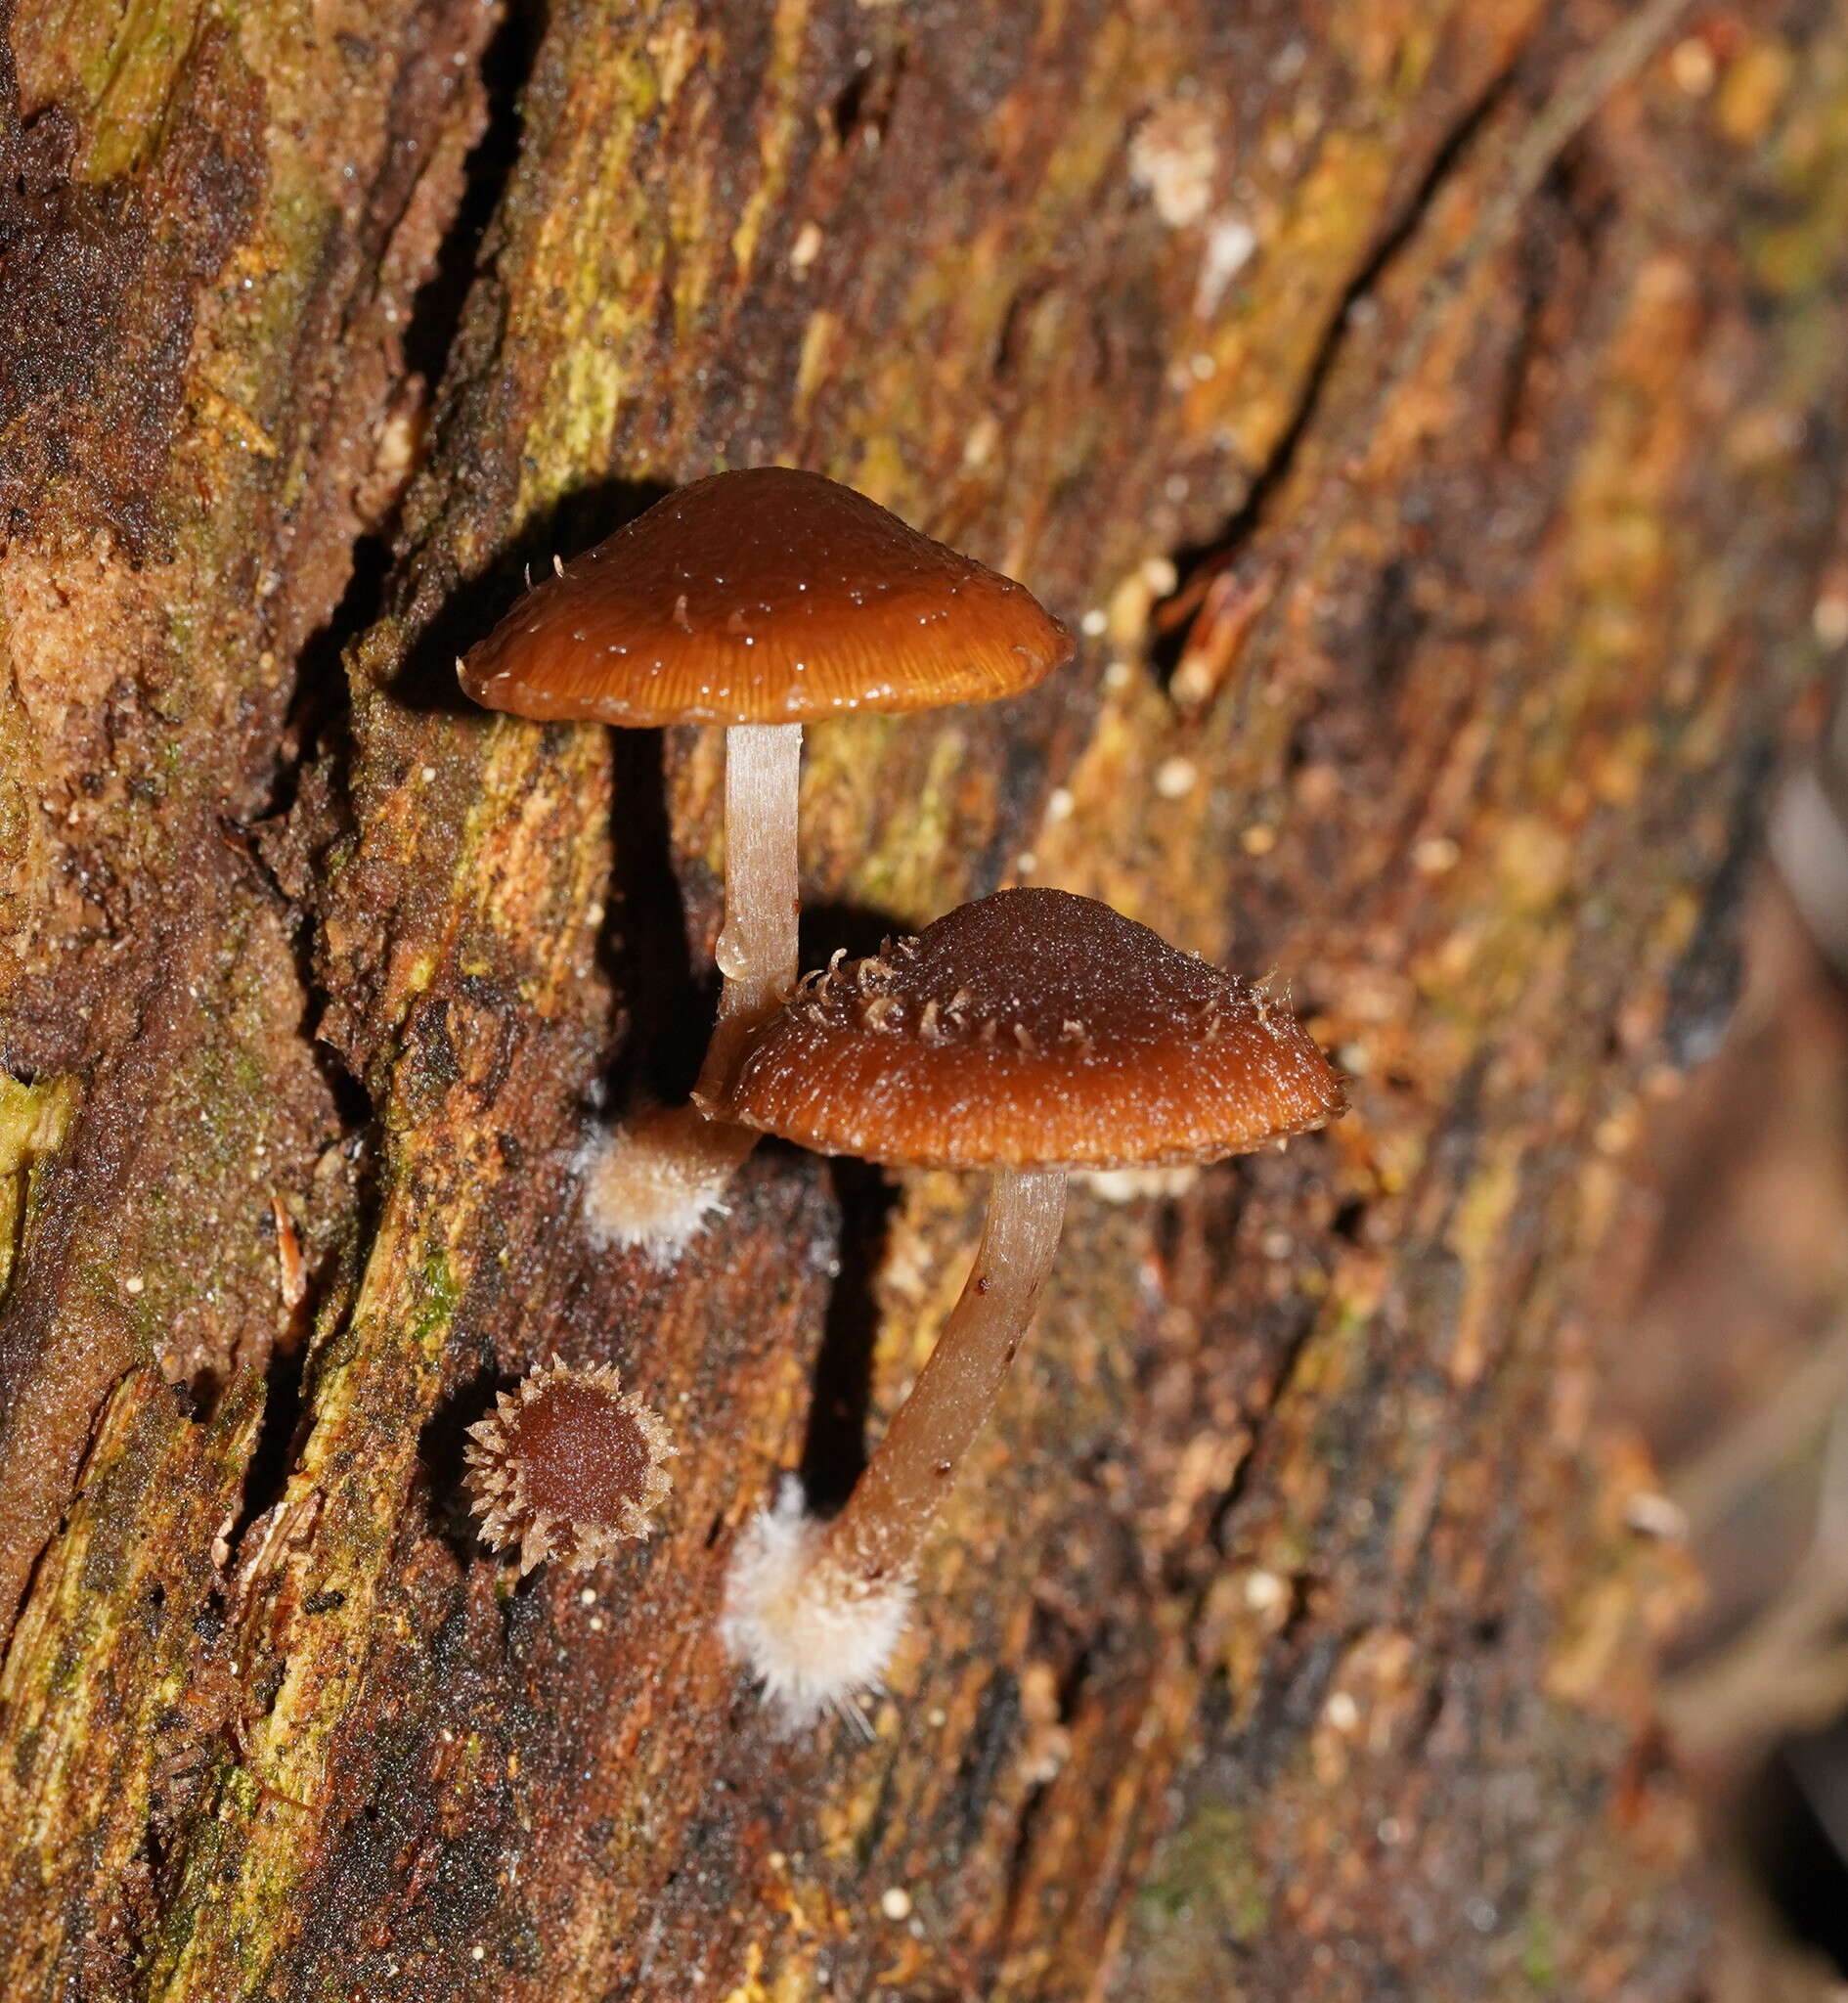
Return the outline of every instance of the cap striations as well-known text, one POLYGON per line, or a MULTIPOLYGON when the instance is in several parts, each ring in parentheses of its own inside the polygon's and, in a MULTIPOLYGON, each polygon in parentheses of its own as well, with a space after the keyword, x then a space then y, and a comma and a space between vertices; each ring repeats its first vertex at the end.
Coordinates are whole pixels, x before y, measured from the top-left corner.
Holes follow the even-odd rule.
POLYGON ((476 702, 530 718, 587 720, 621 726, 812 722, 857 710, 906 710, 1003 697, 1034 686, 1072 655, 1072 637, 1022 586, 922 535, 863 496, 820 475, 782 467, 723 472, 681 489, 529 592, 461 665, 462 686, 476 702))
POLYGON ((1006 890, 954 911, 913 938, 891 943, 877 956, 808 977, 792 1001, 753 1036, 738 1071, 726 1116, 816 1149, 914 1167, 1108 1167, 1210 1161, 1322 1126, 1345 1109, 1341 1079, 1294 1017, 1257 989, 1178 949, 1101 903, 1053 889, 1006 890))

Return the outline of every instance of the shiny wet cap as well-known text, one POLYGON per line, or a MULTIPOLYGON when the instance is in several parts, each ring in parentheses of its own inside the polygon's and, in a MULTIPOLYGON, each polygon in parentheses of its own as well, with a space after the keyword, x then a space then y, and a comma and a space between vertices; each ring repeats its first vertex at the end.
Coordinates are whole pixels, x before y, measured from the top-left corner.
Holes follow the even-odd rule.
POLYGON ((811 1148, 901 1166, 1115 1168, 1211 1161, 1320 1127, 1346 1109, 1341 1078, 1288 1009, 1257 989, 1178 949, 1101 903, 1055 890, 1027 888, 1001 892, 964 907, 875 956, 814 975, 748 1040, 725 1113, 811 1148))
POLYGON ((922 535, 858 492, 810 471, 771 467, 718 473, 676 492, 529 592, 459 666, 462 688, 478 703, 530 718, 595 721, 620 726, 813 722, 858 710, 902 711, 1004 697, 1032 688, 1073 654, 1072 637, 1022 586, 922 535))

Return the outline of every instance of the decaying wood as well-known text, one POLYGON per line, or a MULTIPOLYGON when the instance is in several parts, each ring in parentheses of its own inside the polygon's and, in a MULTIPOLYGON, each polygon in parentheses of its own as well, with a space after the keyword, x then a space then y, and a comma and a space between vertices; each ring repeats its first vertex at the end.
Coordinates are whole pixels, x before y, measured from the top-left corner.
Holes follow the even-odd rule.
POLYGON ((1135 0, 998 9, 969 0, 668 0, 504 16, 474 0, 229 9, 42 0, 13 12, 0 106, 0 1967, 10 1998, 1685 1997, 1701 1941, 1690 1822, 1652 1729, 1650 1643, 1687 1580, 1627 1526, 1641 1470, 1595 1424, 1598 1252, 1641 1102, 1709 1043, 1724 1000, 1741 805, 1812 664, 1809 608, 1838 532, 1848 26, 1805 0, 1705 16, 1664 56, 1619 5, 1345 0, 1295 11, 1135 0), (771 458, 831 471, 1026 581, 1087 635, 1071 675, 1006 709, 815 730, 804 792, 809 961, 1013 879, 1098 893, 1192 948, 1278 977, 1355 1078, 1356 1111, 1334 1135, 1119 1204, 1079 1191, 1037 1333, 929 1560, 930 1596, 868 1728, 776 1743, 711 1626, 729 1536, 788 1465, 838 1494, 959 1285, 980 1192, 760 1150, 728 1215, 675 1271, 594 1253, 572 1225, 571 1157, 598 1091, 682 1084, 718 917, 717 745, 490 720, 459 700, 450 664, 538 560, 588 546, 668 483, 771 458), (682 1444, 665 1534, 588 1580, 496 1564, 474 1542, 459 1491, 462 1430, 523 1367, 552 1354, 618 1363, 682 1444))

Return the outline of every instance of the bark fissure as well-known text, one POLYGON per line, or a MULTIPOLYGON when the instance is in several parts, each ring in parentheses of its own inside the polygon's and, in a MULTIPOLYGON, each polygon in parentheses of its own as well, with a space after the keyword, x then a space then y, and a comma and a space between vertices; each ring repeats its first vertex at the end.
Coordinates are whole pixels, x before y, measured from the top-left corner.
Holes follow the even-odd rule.
POLYGON ((1445 132, 1396 216, 1390 218, 1341 291, 1304 369, 1287 420, 1269 457, 1254 471, 1237 512, 1201 547, 1176 553, 1180 605, 1198 601, 1198 572, 1207 565, 1214 571, 1234 561, 1265 522, 1275 497, 1291 479, 1315 422, 1329 381, 1349 345, 1354 319, 1419 239, 1437 201, 1469 170, 1473 147, 1500 109, 1509 104, 1531 44, 1523 43, 1465 108, 1445 132))

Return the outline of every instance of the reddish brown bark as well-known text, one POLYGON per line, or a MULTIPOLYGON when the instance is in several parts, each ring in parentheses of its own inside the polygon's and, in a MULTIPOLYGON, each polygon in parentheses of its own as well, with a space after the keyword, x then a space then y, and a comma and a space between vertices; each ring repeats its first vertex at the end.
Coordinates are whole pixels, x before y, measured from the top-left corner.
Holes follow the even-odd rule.
POLYGON ((1744 799, 1810 663, 1809 608, 1838 503, 1848 36, 1801 4, 1704 17, 1645 63, 1675 10, 1404 3, 1267 15, 1194 5, 559 5, 543 22, 442 1, 228 20, 185 4, 127 17, 75 0, 12 17, 0 303, 0 683, 1 1162, 20 1249, 0 1310, 0 1961, 9 1997, 1690 1996, 1700 1936, 1687 1812, 1654 1749, 1650 1640, 1686 1580, 1625 1528, 1639 1471, 1596 1428, 1595 1261, 1637 1110, 1712 1035, 1744 799), (1019 576, 1087 634, 1077 669, 1017 705, 817 730, 804 786, 810 959, 1012 879, 1084 889, 1250 972, 1273 965, 1355 1077, 1355 1113, 1330 1137, 1121 1205, 1080 1193, 1036 1334, 928 1560, 931 1594, 870 1728, 777 1744, 711 1627, 730 1536, 795 1462, 834 1494, 924 1355, 977 1230, 977 1192, 759 1150, 723 1224, 671 1274, 582 1241, 568 1166, 599 1080, 673 1088, 717 924, 717 746, 486 720, 454 694, 452 657, 510 601, 524 561, 586 547, 667 482, 770 459, 815 466, 1019 576), (460 1491, 462 1431, 519 1371, 551 1353, 618 1363, 682 1445, 664 1534, 589 1580, 498 1566, 474 1542, 460 1491))

